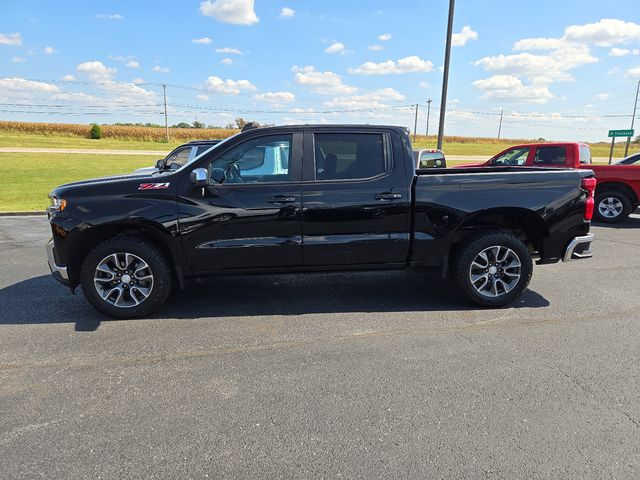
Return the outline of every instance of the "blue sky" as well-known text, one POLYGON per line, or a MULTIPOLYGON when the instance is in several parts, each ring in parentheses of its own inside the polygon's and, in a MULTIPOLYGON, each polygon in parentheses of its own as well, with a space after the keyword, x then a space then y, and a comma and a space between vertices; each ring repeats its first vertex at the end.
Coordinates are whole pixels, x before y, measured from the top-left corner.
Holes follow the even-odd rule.
MULTIPOLYGON (((169 2, 61 2, 21 0, 2 4, 0 20, 0 119, 82 123, 132 121, 162 123, 162 86, 167 83, 169 123, 198 121, 223 126, 237 117, 271 123, 391 123, 413 127, 414 103, 420 104, 418 133, 425 133, 427 99, 433 99, 429 133, 436 133, 442 74, 448 2, 444 0, 403 3, 384 1, 220 0, 169 2)), ((504 110, 502 137, 580 140, 603 140, 609 128, 629 128, 640 67, 640 11, 635 0, 611 2, 589 1, 530 1, 482 0, 456 3, 446 134, 496 137, 500 112, 504 110)))

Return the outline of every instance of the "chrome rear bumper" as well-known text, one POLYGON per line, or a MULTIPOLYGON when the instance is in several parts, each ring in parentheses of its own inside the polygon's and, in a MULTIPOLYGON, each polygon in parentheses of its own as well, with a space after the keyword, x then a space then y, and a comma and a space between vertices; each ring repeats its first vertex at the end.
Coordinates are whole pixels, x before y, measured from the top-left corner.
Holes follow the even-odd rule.
POLYGON ((575 237, 567 246, 563 257, 563 261, 568 261, 572 260, 589 258, 593 255, 590 248, 591 243, 594 239, 594 234, 588 234, 583 236, 575 237))
POLYGON ((54 278, 64 284, 68 286, 69 282, 68 272, 66 266, 59 266, 55 263, 54 246, 54 242, 52 238, 46 243, 46 249, 49 267, 54 278))

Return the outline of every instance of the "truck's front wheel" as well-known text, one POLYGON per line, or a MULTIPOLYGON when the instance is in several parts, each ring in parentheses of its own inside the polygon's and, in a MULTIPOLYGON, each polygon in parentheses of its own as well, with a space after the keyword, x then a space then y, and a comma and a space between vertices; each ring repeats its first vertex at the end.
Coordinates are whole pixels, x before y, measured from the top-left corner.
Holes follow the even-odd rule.
POLYGON ((168 296, 171 286, 171 270, 162 252, 152 243, 136 237, 115 237, 102 242, 87 254, 83 262, 80 281, 84 295, 88 302, 99 311, 109 316, 117 318, 137 318, 147 315, 161 306, 168 296))
POLYGON ((513 234, 506 232, 484 233, 465 242, 459 250, 452 267, 454 280, 466 299, 478 305, 490 307, 499 307, 508 304, 523 293, 530 281, 533 269, 533 262, 526 245, 513 234))

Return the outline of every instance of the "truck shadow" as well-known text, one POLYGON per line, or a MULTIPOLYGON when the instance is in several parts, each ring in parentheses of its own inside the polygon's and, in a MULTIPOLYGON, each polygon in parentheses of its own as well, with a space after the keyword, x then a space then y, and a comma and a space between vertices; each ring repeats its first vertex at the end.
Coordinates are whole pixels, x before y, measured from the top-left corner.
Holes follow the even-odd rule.
POLYGON ((603 227, 615 229, 621 229, 640 228, 640 209, 638 209, 635 214, 633 214, 623 221, 623 222, 611 224, 594 221, 592 225, 599 227, 603 227))
MULTIPOLYGON (((453 288, 436 275, 417 272, 360 272, 348 273, 214 277, 190 285, 187 290, 174 292, 162 308, 145 319, 182 319, 226 317, 348 313, 357 312, 409 312, 462 311, 476 308, 465 303, 455 295, 453 288)), ((3 306, 0 316, 0 325, 75 323, 75 331, 95 331, 103 320, 112 320, 96 312, 84 299, 80 290, 75 297, 55 282, 48 274, 14 284, 0 290, 0 302, 3 306)), ((529 289, 510 308, 540 308, 550 305, 546 298, 529 289)))

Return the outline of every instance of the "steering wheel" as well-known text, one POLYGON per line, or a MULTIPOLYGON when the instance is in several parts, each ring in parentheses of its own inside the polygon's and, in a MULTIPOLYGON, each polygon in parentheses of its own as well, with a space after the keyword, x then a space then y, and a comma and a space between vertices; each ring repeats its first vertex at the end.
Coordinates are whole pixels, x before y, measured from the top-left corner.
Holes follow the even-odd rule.
POLYGON ((229 168, 226 176, 226 180, 225 183, 243 183, 243 180, 241 176, 241 172, 239 166, 235 163, 233 163, 229 168))

